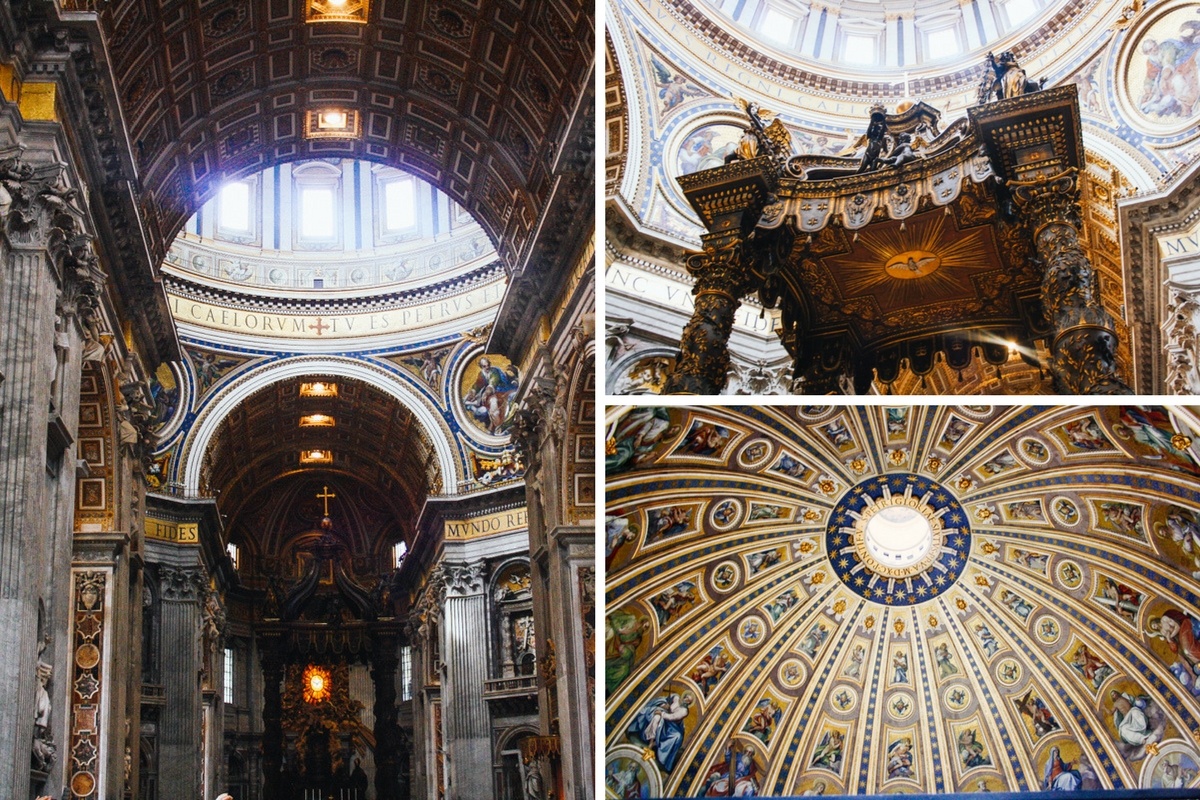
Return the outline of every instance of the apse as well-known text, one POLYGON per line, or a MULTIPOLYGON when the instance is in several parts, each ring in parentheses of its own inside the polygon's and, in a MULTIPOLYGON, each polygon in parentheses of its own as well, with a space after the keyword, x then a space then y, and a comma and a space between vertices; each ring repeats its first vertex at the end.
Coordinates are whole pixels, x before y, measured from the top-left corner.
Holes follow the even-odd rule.
POLYGON ((1200 660, 1200 495, 1196 415, 1189 409, 1122 405, 1091 407, 920 406, 887 403, 868 407, 817 405, 614 409, 607 419, 606 564, 606 784, 610 798, 639 785, 651 796, 771 796, 1200 787, 1200 687, 1196 678, 1200 660))

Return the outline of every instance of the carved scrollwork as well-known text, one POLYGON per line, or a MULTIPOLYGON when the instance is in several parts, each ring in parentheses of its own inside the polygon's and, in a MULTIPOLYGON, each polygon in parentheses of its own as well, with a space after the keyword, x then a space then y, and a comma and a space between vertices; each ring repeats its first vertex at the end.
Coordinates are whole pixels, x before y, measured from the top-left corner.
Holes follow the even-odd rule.
POLYGON ((1200 306, 1193 294, 1182 290, 1175 290, 1167 307, 1162 328, 1167 359, 1165 381, 1167 393, 1179 395, 1200 393, 1200 374, 1197 370, 1197 320, 1200 313, 1200 306))

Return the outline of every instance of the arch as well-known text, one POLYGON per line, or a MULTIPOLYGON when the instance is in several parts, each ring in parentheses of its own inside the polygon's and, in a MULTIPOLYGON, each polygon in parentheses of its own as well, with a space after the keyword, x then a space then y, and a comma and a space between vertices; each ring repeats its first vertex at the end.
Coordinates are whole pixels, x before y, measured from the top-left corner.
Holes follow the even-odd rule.
POLYGON ((198 494, 203 458, 222 420, 242 402, 259 390, 280 381, 315 374, 361 380, 389 395, 411 412, 426 430, 433 445, 442 475, 443 495, 457 494, 460 483, 465 479, 460 461, 456 458, 450 443, 454 436, 441 419, 439 411, 385 370, 373 364, 343 356, 299 356, 269 363, 250 370, 223 388, 204 405, 184 440, 181 448, 179 481, 188 495, 198 494))

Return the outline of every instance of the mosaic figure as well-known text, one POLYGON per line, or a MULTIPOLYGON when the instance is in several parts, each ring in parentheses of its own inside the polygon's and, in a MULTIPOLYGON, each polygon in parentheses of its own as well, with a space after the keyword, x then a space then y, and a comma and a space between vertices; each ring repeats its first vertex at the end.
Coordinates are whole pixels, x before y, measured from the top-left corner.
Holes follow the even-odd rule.
POLYGON ((814 751, 810 764, 810 768, 824 768, 836 773, 840 774, 843 761, 844 735, 842 731, 835 729, 827 729, 823 734, 814 751))
POLYGON ((665 626, 675 621, 688 611, 694 608, 700 600, 696 584, 691 581, 684 581, 666 589, 660 593, 652 597, 649 602, 654 609, 660 626, 665 626))
POLYGON ((809 631, 799 645, 798 650, 811 658, 815 658, 817 652, 821 646, 827 639, 829 635, 829 631, 824 623, 819 623, 809 631))
POLYGON ((1028 719, 1033 728, 1035 740, 1051 732, 1062 729, 1060 725, 1044 702, 1030 689, 1021 700, 1014 701, 1018 711, 1028 719))
POLYGON ((893 668, 892 683, 905 684, 909 683, 909 663, 907 651, 899 650, 893 653, 892 662, 892 670, 893 668))
POLYGON ((491 357, 481 356, 477 362, 478 373, 473 384, 463 396, 463 404, 474 422, 492 435, 500 435, 506 433, 511 422, 512 412, 510 401, 519 388, 519 373, 514 365, 509 364, 504 367, 493 365, 491 357))
POLYGON ((1146 596, 1126 584, 1120 583, 1107 576, 1102 576, 1099 593, 1094 599, 1099 603, 1109 607, 1126 620, 1132 623, 1136 622, 1137 615, 1146 596))
MULTIPOLYGON (((1121 407, 1119 419, 1133 439, 1149 450, 1147 457, 1161 459, 1170 468, 1195 474, 1197 470, 1196 462, 1189 452, 1176 448, 1173 442, 1176 432, 1168 414, 1162 407, 1121 407)), ((1120 430, 1113 428, 1120 434, 1120 430)))
POLYGON ((1142 507, 1136 505, 1113 501, 1106 501, 1099 504, 1102 522, 1115 531, 1124 535, 1137 538, 1144 538, 1143 517, 1142 507))
POLYGON ((989 657, 993 656, 999 651, 999 644, 990 630, 987 625, 981 623, 975 626, 975 631, 978 636, 986 654, 989 657))
POLYGON ((886 772, 888 779, 901 778, 914 778, 912 742, 911 737, 902 737, 888 745, 887 752, 886 772))
POLYGON ((665 773, 673 770, 684 740, 684 721, 694 700, 690 692, 681 694, 671 693, 651 701, 637 714, 627 730, 627 735, 631 741, 653 751, 656 762, 665 773))
POLYGON ((720 526, 725 526, 730 524, 736 515, 737 508, 732 501, 726 500, 721 503, 714 511, 713 516, 714 523, 720 526))
POLYGON ((1177 659, 1170 667, 1172 672, 1181 683, 1190 687, 1193 694, 1200 695, 1200 628, 1200 619, 1177 609, 1170 609, 1159 616, 1150 618, 1147 624, 1148 632, 1151 637, 1163 639, 1177 659))
POLYGON ((1014 456, 1006 450, 999 453, 987 461, 981 466, 980 471, 984 474, 990 476, 996 476, 1008 470, 1017 468, 1019 465, 1014 456))
POLYGON ((657 449, 664 441, 678 432, 679 428, 671 425, 668 410, 661 407, 640 407, 631 411, 619 420, 607 438, 606 474, 614 475, 636 468, 653 460, 657 449))
POLYGON ((655 85, 658 90, 658 96, 661 102, 660 113, 665 115, 688 99, 707 96, 703 90, 689 83, 685 76, 670 69, 655 56, 651 55, 650 61, 655 77, 655 85))
POLYGON ((771 470, 779 472, 790 477, 803 477, 808 470, 804 464, 786 453, 783 453, 771 470))
POLYGON ((606 543, 606 566, 611 566, 617 552, 624 543, 636 541, 638 528, 632 525, 626 517, 618 516, 606 516, 605 521, 606 543))
POLYGON ((692 527, 693 508, 684 506, 672 506, 664 508, 647 511, 648 523, 648 536, 650 540, 657 540, 683 533, 692 527))
POLYGON ((1065 523, 1069 525, 1073 525, 1079 520, 1079 512, 1075 505, 1065 498, 1061 498, 1056 501, 1055 510, 1065 523))
POLYGON ((1106 679, 1113 674, 1114 670, 1085 644, 1081 643, 1070 657, 1069 663, 1074 670, 1090 685, 1093 690, 1097 690, 1106 679))
POLYGON ((970 769, 975 767, 991 765, 992 761, 983 743, 978 740, 976 730, 972 729, 962 730, 958 737, 957 743, 959 760, 964 769, 970 769))
POLYGON ((636 652, 651 624, 649 619, 626 611, 616 611, 606 617, 606 647, 605 654, 606 690, 611 695, 629 675, 632 671, 637 657, 636 652))
POLYGON ((700 660, 689 674, 690 679, 699 686, 703 696, 707 698, 711 692, 719 683, 733 665, 733 661, 723 644, 714 646, 700 660))
POLYGON ((1132 695, 1127 692, 1121 692, 1114 689, 1108 694, 1112 709, 1112 722, 1117 734, 1118 749, 1125 758, 1131 761, 1139 760, 1145 756, 1147 745, 1157 744, 1163 737, 1166 724, 1165 716, 1160 708, 1148 695, 1142 694, 1132 695))
POLYGON ((769 744, 783 713, 783 708, 777 701, 769 697, 764 697, 757 703, 745 725, 743 731, 756 737, 766 745, 769 744))
POLYGON ((718 456, 731 437, 731 433, 728 428, 708 422, 698 420, 693 422, 692 426, 685 438, 674 451, 675 455, 718 456))
POLYGON ((1082 787, 1083 778, 1079 769, 1073 767, 1071 763, 1063 760, 1060 748, 1056 746, 1051 748, 1046 767, 1043 774, 1042 789, 1048 791, 1079 791, 1082 787))
POLYGON ((1020 549, 1014 549, 1012 552, 1013 562, 1027 569, 1044 574, 1049 560, 1049 556, 1045 554, 1040 554, 1020 549))
POLYGON ((1041 504, 1037 501, 1019 501, 1006 504, 1006 509, 1009 518, 1016 521, 1022 521, 1045 522, 1041 504))
POLYGON ((754 503, 751 508, 749 519, 751 521, 785 519, 788 515, 787 510, 780 506, 774 505, 754 503))
POLYGON ((947 422, 946 426, 938 443, 938 447, 947 450, 953 450, 961 440, 971 429, 972 425, 966 421, 958 417, 952 415, 947 422))
POLYGON ((725 759, 711 767, 698 797, 715 797, 758 796, 760 789, 760 767, 757 761, 754 746, 733 739, 726 749, 725 759))
POLYGON ((784 551, 780 548, 752 553, 746 556, 747 563, 749 567, 750 576, 753 576, 782 562, 784 557, 784 551))
POLYGON ((865 659, 865 648, 860 644, 856 643, 850 655, 849 661, 844 668, 842 672, 843 676, 861 680, 863 664, 865 659))
POLYGON ((954 663, 947 643, 943 642, 937 645, 934 649, 935 660, 939 669, 941 679, 958 673, 959 669, 954 663))
POLYGON ((1178 38, 1167 38, 1160 41, 1147 37, 1140 42, 1140 50, 1146 61, 1146 70, 1137 104, 1142 112, 1152 117, 1189 119, 1200 111, 1200 71, 1197 53, 1199 48, 1196 39, 1200 33, 1196 20, 1187 20, 1179 26, 1178 38))
POLYGON ((607 766, 605 776, 605 785, 612 796, 624 800, 647 800, 650 796, 649 780, 642 765, 631 759, 623 758, 618 758, 607 766))
POLYGON ((799 602, 799 598, 796 590, 792 589, 783 593, 774 600, 767 603, 765 609, 771 617, 772 622, 777 622, 787 611, 796 606, 799 602))
POLYGON ((832 445, 840 451, 852 449, 855 445, 852 435, 842 420, 837 419, 822 427, 821 430, 832 445))
POLYGON ((1094 418, 1089 417, 1073 421, 1063 425, 1061 429, 1065 435, 1065 441, 1069 449, 1080 451, 1093 451, 1113 448, 1112 444, 1094 418))
POLYGON ((1033 606, 1023 598, 1013 592, 1005 589, 1000 591, 1000 601, 1024 621, 1028 621, 1028 619, 1033 610, 1033 606))
POLYGON ((1192 567, 1192 577, 1200 578, 1200 523, 1195 512, 1176 506, 1171 506, 1165 521, 1155 526, 1155 534, 1161 539, 1166 539, 1178 546, 1182 553, 1191 563, 1186 566, 1192 567))
POLYGON ((887 435, 890 441, 892 439, 904 438, 907 432, 909 408, 903 408, 889 407, 885 409, 885 422, 887 435))

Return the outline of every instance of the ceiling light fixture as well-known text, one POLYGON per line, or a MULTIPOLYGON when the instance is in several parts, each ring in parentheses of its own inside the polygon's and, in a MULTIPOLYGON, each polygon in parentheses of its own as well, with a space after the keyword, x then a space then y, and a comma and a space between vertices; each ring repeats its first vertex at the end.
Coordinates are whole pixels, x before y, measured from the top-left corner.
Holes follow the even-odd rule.
POLYGON ((319 381, 301 383, 299 393, 301 397, 338 397, 338 384, 329 382, 319 381))
POLYGON ((332 416, 324 414, 317 413, 308 415, 302 416, 299 422, 300 427, 333 427, 337 424, 332 416))
POLYGON ((300 452, 300 462, 303 464, 328 464, 333 462, 333 452, 318 448, 312 448, 300 452))
POLYGON ((308 139, 334 138, 339 139, 357 139, 360 135, 360 115, 356 110, 343 108, 325 108, 307 111, 305 118, 305 134, 308 139))
POLYGON ((333 22, 366 24, 368 18, 369 0, 309 0, 307 7, 306 22, 311 23, 322 23, 333 22))

